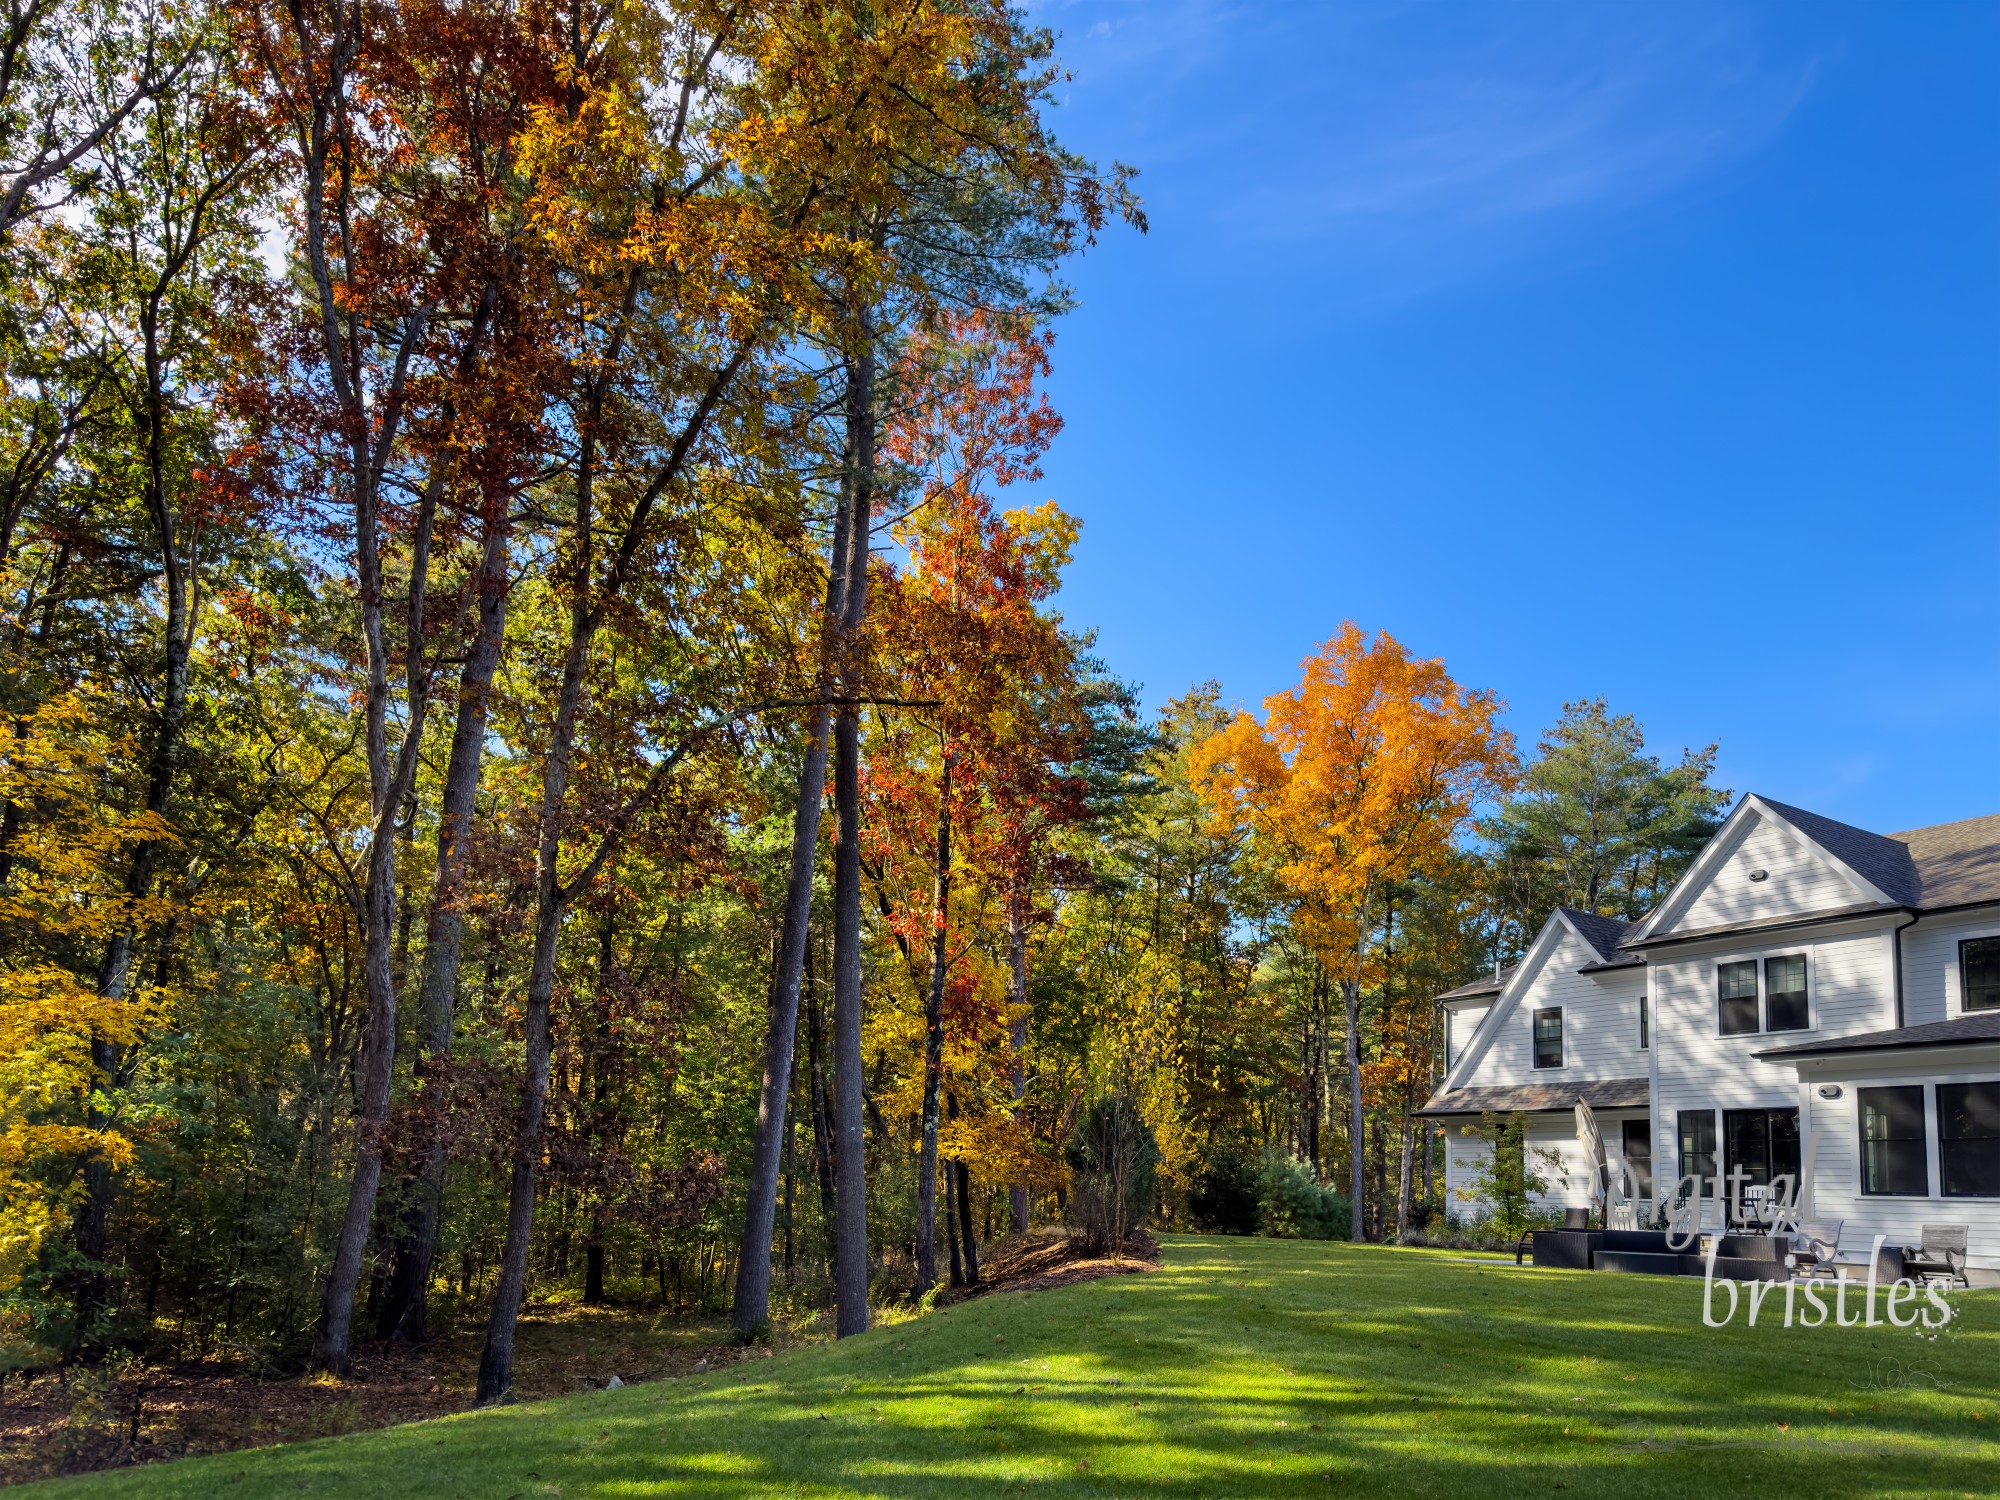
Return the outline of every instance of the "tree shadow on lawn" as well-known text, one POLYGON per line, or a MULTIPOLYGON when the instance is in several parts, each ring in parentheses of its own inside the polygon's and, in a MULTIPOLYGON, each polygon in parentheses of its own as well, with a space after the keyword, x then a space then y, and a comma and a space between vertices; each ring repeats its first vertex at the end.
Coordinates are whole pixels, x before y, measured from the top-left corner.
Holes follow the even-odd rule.
POLYGON ((1993 1491, 2000 1299, 1960 1298, 1960 1328, 1930 1344, 1882 1330, 1702 1327, 1699 1281, 1494 1272, 1363 1247, 1183 1246, 1162 1273, 974 1304, 836 1346, 666 1384, 469 1416, 302 1449, 213 1460, 202 1482, 149 1494, 297 1494, 469 1496, 675 1496, 1035 1494, 1161 1497, 1369 1493, 1498 1498, 1563 1491, 1580 1496, 1984 1494, 1993 1491), (1883 1360, 1923 1379, 1883 1382, 1883 1360))

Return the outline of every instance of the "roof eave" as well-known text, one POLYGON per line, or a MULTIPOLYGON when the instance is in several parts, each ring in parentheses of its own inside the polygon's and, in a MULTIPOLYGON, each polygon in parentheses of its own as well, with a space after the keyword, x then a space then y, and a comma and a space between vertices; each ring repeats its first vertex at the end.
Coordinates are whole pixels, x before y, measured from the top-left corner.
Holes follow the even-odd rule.
POLYGON ((1786 917, 1720 925, 1626 942, 1620 946, 1624 951, 1642 953, 1656 948, 1744 935, 1783 931, 1840 921, 1915 912, 1920 909, 1898 904, 1858 904, 1852 906, 1828 909, 1786 917))

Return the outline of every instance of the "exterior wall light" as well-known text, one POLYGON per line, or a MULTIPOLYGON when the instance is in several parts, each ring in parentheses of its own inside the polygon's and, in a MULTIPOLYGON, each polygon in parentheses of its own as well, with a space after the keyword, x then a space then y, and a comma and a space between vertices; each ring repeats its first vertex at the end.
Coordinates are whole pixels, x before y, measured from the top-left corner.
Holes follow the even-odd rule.
POLYGON ((1767 870, 1759 869, 1750 872, 1748 878, 1752 883, 1762 882, 1768 879, 1769 875, 1767 870))
POLYGON ((1818 1093, 1821 1098, 1827 1100, 1837 1100, 1842 1097, 1843 1089, 1839 1084, 1824 1084, 1819 1087, 1818 1093))

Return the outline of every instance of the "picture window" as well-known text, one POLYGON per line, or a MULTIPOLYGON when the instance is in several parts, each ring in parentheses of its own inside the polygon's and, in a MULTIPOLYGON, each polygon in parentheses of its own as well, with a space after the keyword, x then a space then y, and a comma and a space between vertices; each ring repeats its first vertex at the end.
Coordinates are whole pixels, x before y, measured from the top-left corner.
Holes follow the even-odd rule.
POLYGON ((1940 1194, 1955 1197, 2000 1197, 2000 1081, 1937 1085, 1939 1132, 1940 1194))
POLYGON ((1861 1189, 1865 1195, 1892 1196, 1924 1196, 1929 1190, 1923 1088, 1920 1084, 1859 1089, 1861 1144, 1861 1189))

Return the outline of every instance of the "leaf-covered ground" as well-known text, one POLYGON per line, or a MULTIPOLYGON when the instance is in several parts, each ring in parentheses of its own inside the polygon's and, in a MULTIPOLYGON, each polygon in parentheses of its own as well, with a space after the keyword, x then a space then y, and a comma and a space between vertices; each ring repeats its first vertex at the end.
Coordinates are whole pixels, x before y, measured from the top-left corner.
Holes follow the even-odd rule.
POLYGON ((118 1472, 23 1493, 214 1499, 218 1496, 520 1497, 1049 1495, 1054 1496, 1529 1496, 1984 1496, 2000 1488, 2000 1293, 1959 1294, 1955 1326, 1932 1341, 1888 1329, 1780 1328, 1768 1303, 1761 1327, 1703 1328, 1700 1281, 1506 1269, 1437 1252, 1272 1241, 1176 1238, 1161 1271, 978 1300, 857 1339, 655 1384, 462 1415, 350 1437, 118 1472))

